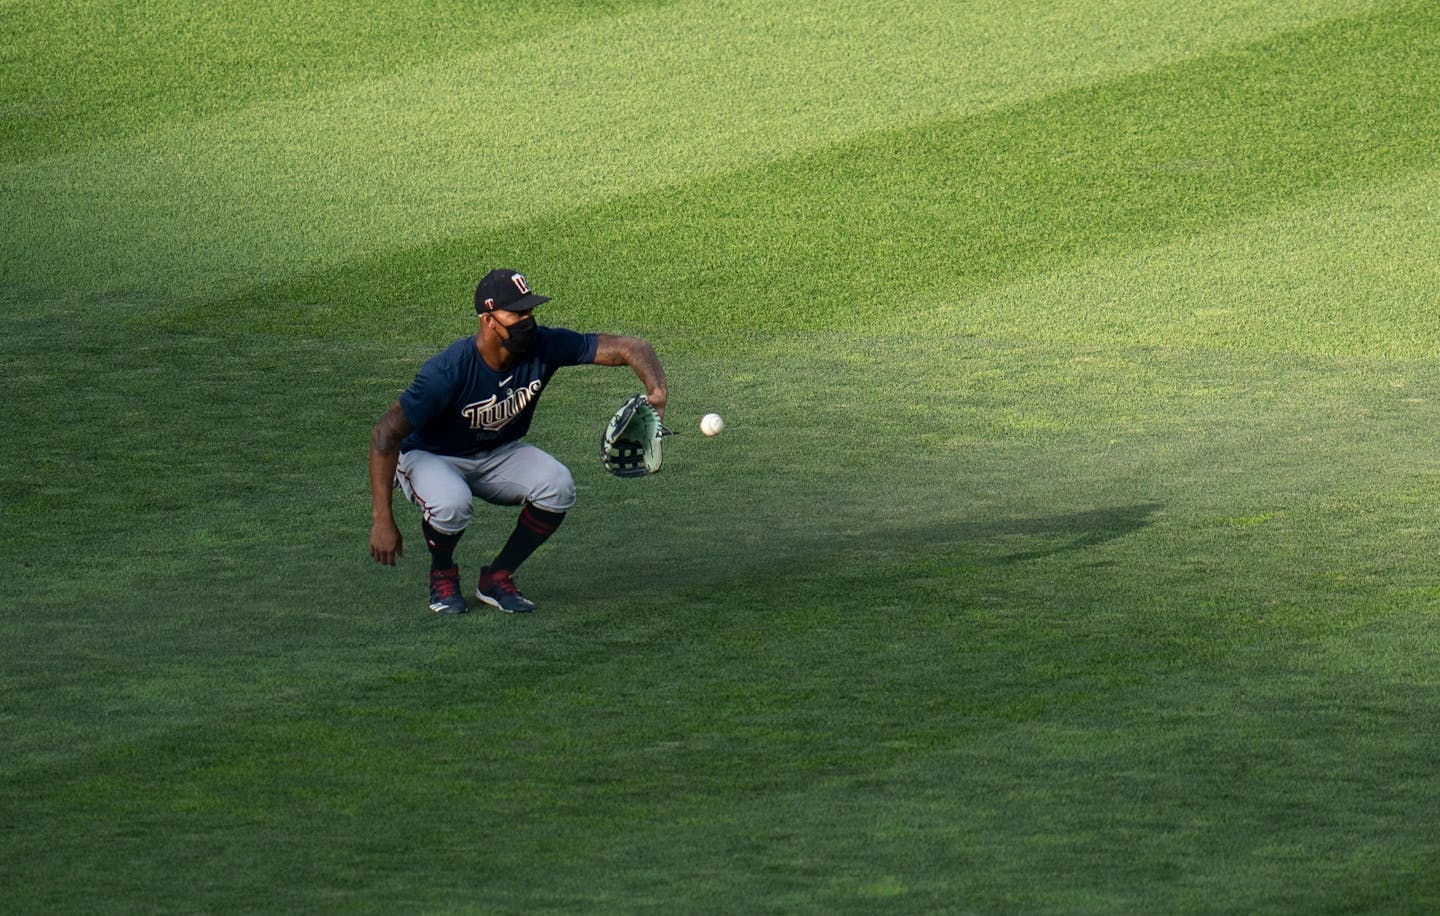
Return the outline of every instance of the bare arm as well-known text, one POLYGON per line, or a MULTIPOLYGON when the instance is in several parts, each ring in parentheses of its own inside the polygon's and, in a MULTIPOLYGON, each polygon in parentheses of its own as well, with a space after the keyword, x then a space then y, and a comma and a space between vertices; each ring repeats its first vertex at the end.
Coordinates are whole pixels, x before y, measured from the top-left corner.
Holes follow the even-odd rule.
POLYGON ((657 355, 649 342, 640 338, 600 334, 594 364, 606 366, 629 365, 646 389, 648 401, 663 418, 668 398, 668 391, 665 373, 657 355))
POLYGON ((369 453, 369 472, 372 501, 372 525, 370 548, 373 559, 385 565, 394 565, 396 558, 403 556, 403 541, 393 516, 391 501, 394 476, 398 462, 400 443, 414 428, 396 400, 377 423, 372 432, 369 453))

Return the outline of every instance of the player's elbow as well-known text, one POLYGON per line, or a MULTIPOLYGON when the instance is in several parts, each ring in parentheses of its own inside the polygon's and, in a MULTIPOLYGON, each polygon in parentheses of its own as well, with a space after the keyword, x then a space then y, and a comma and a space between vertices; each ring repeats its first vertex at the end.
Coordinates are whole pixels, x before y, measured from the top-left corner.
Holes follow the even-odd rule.
POLYGON ((658 363, 658 358, 655 350, 647 339, 636 337, 625 338, 626 344, 626 361, 631 367, 648 366, 658 363))
POLYGON ((627 365, 632 365, 646 349, 650 349, 648 344, 643 338, 625 336, 616 338, 614 342, 614 350, 620 361, 627 365))
POLYGON ((653 359, 653 349, 646 340, 636 337, 607 335, 601 334, 594 362, 598 365, 607 366, 636 366, 645 360, 647 354, 653 359))
POLYGON ((373 450, 380 454, 388 455, 397 453, 402 441, 409 431, 409 425, 398 405, 392 405, 376 424, 372 430, 370 443, 373 450))
POLYGON ((387 428, 383 420, 372 429, 370 440, 371 449, 375 452, 383 455, 394 454, 398 449, 399 441, 392 431, 387 428))

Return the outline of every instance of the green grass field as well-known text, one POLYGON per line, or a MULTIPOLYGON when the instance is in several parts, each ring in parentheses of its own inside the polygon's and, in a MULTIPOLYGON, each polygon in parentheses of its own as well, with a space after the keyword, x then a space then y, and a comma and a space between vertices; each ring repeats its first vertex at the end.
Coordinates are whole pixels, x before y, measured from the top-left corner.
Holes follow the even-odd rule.
MULTIPOLYGON (((1440 5, 1422 0, 965 2, 581 2, 140 4, 79 0, 0 5, 0 363, 5 389, 0 468, 0 908, 8 912, 1432 912, 1440 909, 1440 362, 1440 5), (468 296, 480 273, 504 264, 549 296, 546 323, 649 337, 667 364, 675 439, 659 477, 617 481, 594 459, 601 424, 637 383, 627 370, 569 369, 548 389, 530 438, 574 469, 580 505, 520 576, 540 614, 431 616, 417 512, 395 500, 410 553, 395 570, 369 560, 368 430, 428 355, 475 328, 468 296), (730 424, 715 440, 693 429, 713 409, 730 424)), ((468 581, 513 526, 513 512, 482 507, 458 554, 468 581)))

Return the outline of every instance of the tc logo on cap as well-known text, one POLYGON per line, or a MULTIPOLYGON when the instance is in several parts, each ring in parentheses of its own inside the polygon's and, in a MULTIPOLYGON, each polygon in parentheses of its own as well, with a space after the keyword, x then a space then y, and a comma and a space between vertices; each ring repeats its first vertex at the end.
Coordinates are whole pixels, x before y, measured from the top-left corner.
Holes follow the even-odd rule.
POLYGON ((528 311, 550 299, 534 293, 523 274, 509 268, 499 268, 489 272, 477 284, 475 295, 475 307, 478 314, 498 308, 513 311, 528 311))

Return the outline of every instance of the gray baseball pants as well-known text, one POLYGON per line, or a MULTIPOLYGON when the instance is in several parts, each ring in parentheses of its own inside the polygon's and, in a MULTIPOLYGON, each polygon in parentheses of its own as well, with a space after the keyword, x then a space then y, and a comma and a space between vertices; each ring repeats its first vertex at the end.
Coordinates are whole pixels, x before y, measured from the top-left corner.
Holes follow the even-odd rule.
POLYGON ((496 505, 520 505, 527 502, 549 512, 565 513, 575 504, 576 493, 572 475, 565 465, 538 447, 516 441, 473 457, 445 456, 414 449, 401 454, 395 477, 408 499, 421 508, 426 522, 437 531, 454 534, 464 530, 472 520, 475 496, 496 505))

